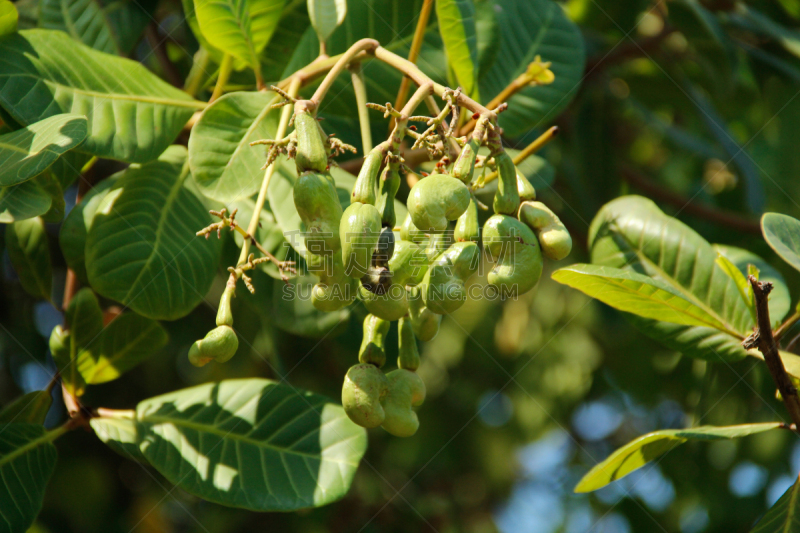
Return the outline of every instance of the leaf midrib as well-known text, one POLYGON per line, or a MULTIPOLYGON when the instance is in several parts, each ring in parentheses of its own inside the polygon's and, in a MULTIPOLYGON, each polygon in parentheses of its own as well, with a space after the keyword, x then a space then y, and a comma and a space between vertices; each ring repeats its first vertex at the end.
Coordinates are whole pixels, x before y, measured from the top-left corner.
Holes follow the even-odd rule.
MULTIPOLYGON (((264 448, 272 450, 280 454, 289 454, 318 460, 322 462, 338 463, 356 467, 358 463, 337 460, 326 457, 321 453, 325 448, 321 448, 319 455, 279 447, 238 434, 229 431, 225 431, 213 426, 192 422, 184 419, 150 415, 143 415, 139 420, 140 423, 149 423, 154 425, 161 424, 168 424, 214 435, 219 437, 224 440, 228 439, 252 445, 258 448, 264 448)), ((254 426, 258 426, 257 422, 254 426)))

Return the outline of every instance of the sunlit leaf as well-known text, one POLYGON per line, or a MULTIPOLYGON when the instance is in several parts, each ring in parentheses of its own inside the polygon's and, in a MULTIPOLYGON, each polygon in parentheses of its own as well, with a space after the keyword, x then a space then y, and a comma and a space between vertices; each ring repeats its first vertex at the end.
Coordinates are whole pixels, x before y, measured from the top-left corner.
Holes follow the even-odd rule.
POLYGON ((5 232, 5 242, 13 266, 22 286, 30 295, 50 301, 52 288, 52 269, 46 229, 43 221, 39 218, 32 218, 7 225, 5 232))
POLYGON ((17 221, 24 220, 43 215, 48 212, 52 203, 52 197, 34 180, 29 180, 18 185, 0 189, 0 223, 8 224, 17 221))
POLYGON ((619 310, 635 314, 647 318, 656 319, 677 324, 713 327, 720 329, 722 325, 713 314, 668 285, 653 278, 630 271, 616 268, 584 264, 577 264, 557 270, 552 274, 553 279, 574 288, 619 310))
POLYGON ((341 407, 318 395, 295 389, 289 385, 256 378, 209 383, 167 394, 140 402, 135 411, 140 435, 140 447, 148 461, 168 479, 190 493, 217 503, 260 511, 286 511, 324 505, 345 496, 366 447, 366 431, 349 420, 341 407))
POLYGON ((204 107, 204 103, 195 101, 185 93, 171 86, 150 72, 140 63, 93 50, 75 41, 63 32, 51 30, 26 30, 0 40, 0 53, 5 59, 0 65, 0 95, 4 106, 16 120, 28 125, 57 114, 70 113, 87 116, 89 135, 80 150, 102 157, 132 162, 145 162, 154 159, 169 146, 195 111, 204 107))
POLYGON ((700 426, 693 428, 674 430, 661 430, 644 435, 632 441, 614 452, 606 459, 592 468, 581 480, 575 488, 575 492, 588 492, 596 490, 610 483, 623 477, 688 440, 714 440, 738 438, 778 428, 784 424, 778 422, 717 427, 713 426, 700 426))
POLYGON ((139 437, 137 427, 135 421, 135 413, 125 411, 126 416, 102 417, 94 417, 90 419, 90 425, 99 439, 122 456, 128 459, 133 459, 143 462, 147 462, 139 447, 139 437))
POLYGON ((765 239, 770 246, 783 260, 796 269, 800 271, 800 221, 792 217, 786 215, 775 213, 766 213, 762 218, 762 231, 765 239))
POLYGON ((475 8, 471 0, 437 0, 435 4, 439 30, 447 56, 449 69, 455 74, 456 85, 464 89, 464 93, 476 100, 480 101, 479 90, 477 80, 479 67, 478 62, 477 41, 475 17, 475 8))
POLYGON ((38 514, 42 506, 46 486, 54 470, 57 457, 57 450, 47 435, 44 427, 36 424, 0 424, 0 520, 0 530, 4 533, 16 533, 26 531, 38 514))
POLYGON ((795 480, 792 485, 778 500, 757 523, 751 533, 797 533, 800 529, 800 481, 795 480))
POLYGON ((54 361, 59 370, 61 378, 65 387, 74 396, 81 396, 85 391, 86 382, 78 366, 78 359, 84 350, 96 342, 103 330, 103 314, 96 296, 90 288, 85 287, 74 295, 68 306, 65 314, 67 331, 66 348, 62 350, 53 349, 54 341, 59 336, 59 326, 51 333, 51 348, 54 361))
POLYGON ((214 277, 221 247, 219 239, 205 239, 196 236, 196 232, 213 222, 201 198, 186 182, 189 173, 186 148, 177 145, 170 148, 156 161, 143 165, 133 165, 118 178, 107 198, 114 194, 113 201, 103 202, 103 208, 95 216, 86 240, 86 269, 90 283, 99 294, 120 302, 142 315, 150 318, 172 320, 186 315, 202 300, 214 277))

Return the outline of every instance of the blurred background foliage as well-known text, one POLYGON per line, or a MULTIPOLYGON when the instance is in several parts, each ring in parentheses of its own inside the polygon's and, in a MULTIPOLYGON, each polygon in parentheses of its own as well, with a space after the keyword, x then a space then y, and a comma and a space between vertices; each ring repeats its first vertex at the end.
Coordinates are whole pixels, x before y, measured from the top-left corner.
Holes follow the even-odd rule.
MULTIPOLYGON (((289 514, 260 514, 208 504, 170 485, 152 469, 120 457, 92 436, 74 431, 59 441, 60 460, 33 532, 230 532, 262 530, 316 532, 372 531, 561 532, 746 531, 789 486, 800 469, 800 443, 788 432, 770 432, 737 441, 687 444, 623 480, 591 495, 571 494, 580 476, 620 445, 647 431, 702 423, 718 425, 773 420, 784 416, 765 366, 752 358, 733 364, 709 365, 668 351, 633 328, 622 315, 548 278, 552 269, 574 262, 588 262, 585 239, 590 221, 603 204, 622 194, 641 193, 712 241, 750 249, 780 268, 794 294, 800 294, 800 278, 773 255, 759 235, 757 219, 766 210, 800 217, 800 152, 797 148, 800 109, 800 0, 709 1, 569 0, 559 4, 579 29, 587 57, 581 83, 565 97, 566 108, 506 140, 520 149, 553 123, 561 134, 539 154, 554 167, 554 179, 542 178, 537 191, 572 231, 576 247, 569 258, 545 272, 538 287, 515 302, 472 301, 444 321, 439 335, 424 346, 421 370, 430 395, 419 413, 421 428, 413 438, 397 439, 380 430, 369 431, 369 449, 345 500, 320 509, 289 514)), ((364 308, 320 317, 306 303, 281 301, 282 284, 259 271, 254 282, 259 292, 235 300, 240 350, 229 364, 192 367, 185 356, 191 343, 214 324, 215 304, 225 284, 223 266, 235 262, 237 246, 228 238, 218 278, 204 305, 182 319, 167 324, 171 342, 161 353, 114 383, 92 387, 84 398, 87 405, 129 409, 140 399, 205 381, 248 376, 286 378, 291 384, 338 398, 343 375, 356 358, 364 308)), ((47 336, 63 318, 51 305, 25 296, 4 249, 0 301, 0 403, 45 386, 54 367, 47 350, 47 336)), ((197 46, 177 0, 124 4, 143 16, 142 37, 129 53, 166 78, 186 78, 197 46)), ((276 80, 316 56, 317 45, 302 1, 289 2, 280 29, 262 56, 266 79, 276 80)), ((381 0, 351 0, 347 22, 329 44, 334 54, 372 12, 404 31, 377 37, 406 50, 420 1, 392 13, 381 0)), ((323 107, 326 128, 348 141, 359 138, 350 91, 323 107)), ((489 55, 505 0, 476 0, 479 48, 489 55)), ((440 39, 431 31, 419 63, 433 77, 446 78, 440 39)), ((58 225, 48 225, 53 244, 55 296, 62 293, 65 265, 56 245, 58 225)), ((20 28, 41 25, 38 1, 20 0, 20 28)), ((380 72, 368 73, 370 101, 394 100, 394 92, 380 93, 380 72)), ((62 422, 65 412, 57 397, 47 426, 62 422)), ((241 72, 230 82, 248 89, 254 80, 241 72)), ((77 194, 74 186, 67 191, 67 210, 77 194)), ((382 121, 374 126, 381 138, 387 126, 382 121)), ((200 85, 209 92, 214 78, 200 85)))

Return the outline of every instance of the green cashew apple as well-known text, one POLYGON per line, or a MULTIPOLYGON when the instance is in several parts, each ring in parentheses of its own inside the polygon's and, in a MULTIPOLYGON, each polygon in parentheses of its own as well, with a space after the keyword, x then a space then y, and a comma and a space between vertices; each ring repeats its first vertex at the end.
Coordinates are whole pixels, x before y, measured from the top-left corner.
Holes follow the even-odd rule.
POLYGON ((327 255, 340 249, 339 227, 342 214, 342 208, 331 178, 322 173, 314 172, 305 172, 298 177, 293 188, 293 194, 295 206, 305 229, 306 245, 310 253, 321 255, 327 255))
POLYGON ((235 293, 235 283, 231 285, 227 285, 221 297, 216 318, 216 325, 220 326, 224 325, 229 326, 233 326, 233 317, 231 309, 231 300, 235 293))
POLYGON ((390 260, 394 253, 395 247, 395 238, 392 227, 388 227, 384 226, 381 230, 378 241, 372 256, 372 266, 377 267, 388 267, 390 260))
POLYGON ((388 386, 388 391, 382 400, 385 416, 381 427, 391 434, 398 437, 409 437, 415 434, 419 426, 419 420, 413 408, 423 404, 426 394, 426 390, 423 380, 414 372, 403 369, 397 369, 387 374, 388 386))
POLYGON ((418 287, 413 287, 409 293, 409 316, 414 333, 421 341, 426 342, 432 340, 438 333, 442 318, 442 315, 434 313, 426 307, 422 298, 421 289, 418 287))
POLYGON ((517 212, 520 202, 520 198, 517 183, 517 175, 516 168, 511 157, 504 150, 494 155, 495 161, 499 178, 498 180, 497 189, 493 202, 493 208, 496 214, 506 214, 511 215, 517 212))
POLYGON ((535 189, 528 179, 517 168, 516 172, 517 188, 521 202, 536 200, 536 193, 535 189))
POLYGON ((470 137, 469 141, 465 144, 460 153, 453 166, 452 172, 452 176, 457 179, 468 185, 471 183, 474 173, 476 159, 480 145, 480 140, 470 137))
POLYGON ((212 360, 222 363, 227 362, 236 352, 238 348, 238 338, 234 330, 229 326, 223 325, 217 327, 209 332, 204 339, 198 340, 191 346, 188 356, 191 363, 196 366, 203 366, 212 360))
POLYGON ((488 283, 498 289, 503 297, 516 297, 532 289, 538 281, 542 271, 542 257, 538 242, 533 232, 527 225, 512 217, 504 215, 494 215, 485 222, 483 233, 483 241, 485 248, 491 257, 496 261, 495 265, 488 275, 488 283))
POLYGON ((408 312, 408 301, 406 288, 390 279, 390 283, 383 294, 377 294, 370 291, 362 285, 358 290, 358 294, 364 305, 370 313, 388 321, 396 321, 408 312))
POLYGON ((380 368, 385 364, 386 357, 385 350, 385 340, 390 328, 391 323, 374 315, 370 314, 365 317, 363 324, 363 330, 362 343, 359 352, 359 362, 361 363, 374 365, 380 368))
POLYGON ((480 227, 479 225, 477 203, 471 198, 469 206, 465 212, 457 219, 454 234, 454 238, 456 242, 465 242, 469 241, 478 243, 480 236, 480 227))
POLYGON ((351 367, 346 374, 342 390, 342 404, 347 415, 355 423, 366 428, 372 428, 380 426, 385 421, 385 412, 381 402, 388 392, 388 380, 385 374, 378 368, 371 364, 359 364, 351 367))
POLYGON ((444 233, 432 234, 427 244, 425 252, 429 263, 433 262, 436 258, 449 248, 454 242, 453 238, 454 236, 453 232, 448 231, 444 233))
POLYGON ((430 266, 421 284, 423 301, 429 310, 438 314, 449 314, 461 307, 467 298, 465 283, 478 269, 481 259, 481 251, 475 242, 459 242, 454 244, 446 251, 438 256, 430 266))
POLYGON ((379 182, 379 192, 376 206, 381 214, 383 225, 390 228, 394 227, 396 223, 395 205, 394 200, 399 189, 401 181, 399 170, 399 163, 392 162, 387 165, 381 175, 379 182))
POLYGON ((400 240, 413 242, 419 245, 423 245, 428 242, 429 236, 424 232, 419 230, 414 224, 409 213, 408 213, 400 230, 400 240))
POLYGON ((468 188, 463 182, 446 174, 434 174, 418 181, 410 191, 407 202, 408 211, 412 219, 413 224, 419 229, 428 233, 440 233, 446 230, 448 221, 455 220, 467 209, 471 196, 468 188))
POLYGON ((543 253, 552 260, 560 260, 564 258, 570 253, 572 246, 572 240, 570 234, 557 215, 541 202, 522 202, 519 212, 519 219, 532 229, 538 238, 543 253))
POLYGON ((321 281, 312 288, 311 297, 312 303, 315 308, 324 312, 332 312, 347 306, 355 300, 358 288, 358 281, 345 275, 342 256, 339 252, 323 256, 312 254, 307 254, 307 263, 309 272, 319 276, 321 281))
POLYGON ((359 203, 375 205, 377 199, 376 190, 376 186, 380 169, 384 156, 381 148, 374 148, 366 156, 355 182, 351 196, 351 203, 359 203))
POLYGON ((375 206, 356 202, 347 207, 341 218, 339 228, 339 237, 342 249, 342 260, 344 264, 345 274, 353 278, 361 278, 367 273, 372 263, 372 255, 381 234, 381 216, 375 206))
POLYGON ((388 264, 389 269, 391 273, 391 281, 402 286, 414 286, 420 284, 428 267, 428 261, 424 249, 420 246, 412 242, 402 240, 395 243, 394 252, 388 264))
POLYGON ((326 172, 328 165, 328 155, 327 140, 323 137, 323 133, 314 114, 315 104, 310 101, 298 101, 295 105, 295 120, 294 120, 297 145, 295 156, 295 163, 299 174, 307 171, 326 172))
POLYGON ((418 369, 420 362, 420 357, 411 321, 409 317, 404 317, 399 320, 398 326, 399 330, 398 341, 398 355, 397 364, 399 368, 414 372, 418 369))

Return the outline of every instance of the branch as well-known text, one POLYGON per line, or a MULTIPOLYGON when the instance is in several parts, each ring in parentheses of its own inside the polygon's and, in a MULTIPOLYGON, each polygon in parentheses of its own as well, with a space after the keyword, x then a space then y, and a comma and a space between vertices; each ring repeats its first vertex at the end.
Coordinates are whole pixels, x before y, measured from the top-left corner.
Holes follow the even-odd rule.
POLYGON ((757 321, 757 326, 752 334, 741 343, 747 349, 756 348, 761 352, 786 407, 795 425, 800 427, 800 398, 796 389, 785 369, 771 328, 768 305, 768 296, 774 286, 768 282, 760 282, 751 274, 748 279, 752 287, 756 303, 757 321))
POLYGON ((689 214, 728 227, 733 230, 745 232, 761 236, 761 229, 758 221, 746 219, 735 214, 712 207, 694 203, 691 199, 663 188, 630 168, 622 167, 620 173, 621 177, 630 184, 638 188, 653 198, 675 206, 689 214))

